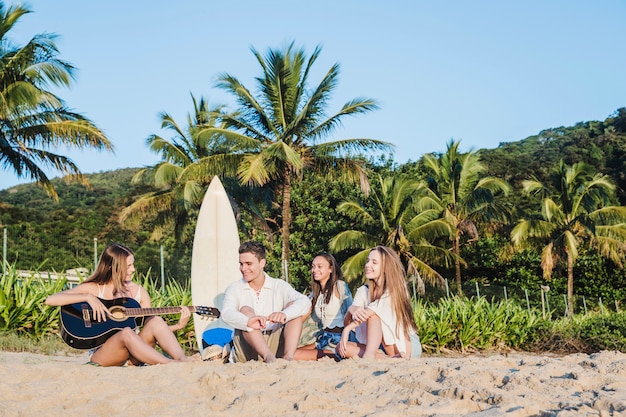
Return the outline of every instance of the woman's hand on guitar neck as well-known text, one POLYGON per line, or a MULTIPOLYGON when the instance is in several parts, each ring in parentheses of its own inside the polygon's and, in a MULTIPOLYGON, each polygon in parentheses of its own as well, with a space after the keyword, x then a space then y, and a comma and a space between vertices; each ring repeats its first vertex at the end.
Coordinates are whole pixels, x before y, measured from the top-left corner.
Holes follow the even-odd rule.
POLYGON ((186 306, 181 306, 181 315, 177 324, 170 327, 172 331, 177 331, 182 329, 186 326, 189 321, 191 314, 190 309, 186 306))

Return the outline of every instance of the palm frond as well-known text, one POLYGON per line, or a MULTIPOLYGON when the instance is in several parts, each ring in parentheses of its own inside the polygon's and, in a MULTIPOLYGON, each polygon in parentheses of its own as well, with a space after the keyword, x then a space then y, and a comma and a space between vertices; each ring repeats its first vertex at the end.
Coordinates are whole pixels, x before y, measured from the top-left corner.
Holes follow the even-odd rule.
POLYGON ((362 283, 363 279, 363 268, 370 251, 371 247, 363 250, 348 258, 342 265, 342 270, 344 277, 348 283, 362 283))
POLYGON ((375 237, 371 236, 364 232, 353 230, 349 230, 341 232, 331 239, 329 243, 329 248, 334 252, 340 252, 345 250, 369 248, 373 247, 377 244, 377 240, 375 237))

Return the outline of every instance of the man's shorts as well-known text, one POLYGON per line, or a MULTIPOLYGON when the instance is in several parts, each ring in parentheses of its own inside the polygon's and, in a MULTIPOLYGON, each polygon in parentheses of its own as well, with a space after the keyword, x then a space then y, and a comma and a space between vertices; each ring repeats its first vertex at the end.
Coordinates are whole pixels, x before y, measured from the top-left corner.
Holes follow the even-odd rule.
MULTIPOLYGON (((243 336, 244 331, 236 329, 233 338, 234 358, 235 362, 246 362, 252 360, 264 361, 263 359, 246 341, 243 336)), ((282 336, 284 326, 282 326, 270 332, 263 332, 264 337, 268 345, 271 352, 277 357, 282 357, 284 354, 284 339, 282 336)))

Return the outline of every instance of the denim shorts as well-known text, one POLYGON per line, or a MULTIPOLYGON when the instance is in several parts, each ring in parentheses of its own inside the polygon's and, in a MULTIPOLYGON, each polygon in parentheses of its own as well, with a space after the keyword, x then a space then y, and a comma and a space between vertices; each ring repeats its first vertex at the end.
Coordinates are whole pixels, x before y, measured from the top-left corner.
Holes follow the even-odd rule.
MULTIPOLYGON (((322 330, 317 339, 316 348, 322 350, 335 350, 337 346, 341 339, 341 333, 334 333, 322 330)), ((357 342, 356 337, 354 332, 350 332, 348 340, 352 342, 357 342)))
POLYGON ((334 350, 341 339, 341 333, 334 333, 323 331, 318 335, 316 346, 317 349, 322 350, 326 349, 326 348, 334 350))

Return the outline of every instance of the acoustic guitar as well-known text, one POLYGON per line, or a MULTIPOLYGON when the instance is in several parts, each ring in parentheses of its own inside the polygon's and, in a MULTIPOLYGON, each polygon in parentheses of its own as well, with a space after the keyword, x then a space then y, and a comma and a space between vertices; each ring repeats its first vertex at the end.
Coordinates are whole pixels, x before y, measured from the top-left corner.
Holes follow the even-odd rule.
MULTIPOLYGON (((60 334, 64 342, 75 349, 93 349, 103 344, 114 334, 126 327, 136 328, 142 324, 144 317, 159 315, 180 314, 182 307, 165 307, 143 308, 135 299, 123 297, 110 300, 99 299, 109 309, 110 313, 106 321, 98 321, 94 318, 92 309, 87 302, 65 305, 60 308, 60 334)), ((189 311, 208 318, 219 318, 220 314, 218 308, 201 306, 188 306, 189 311)))

